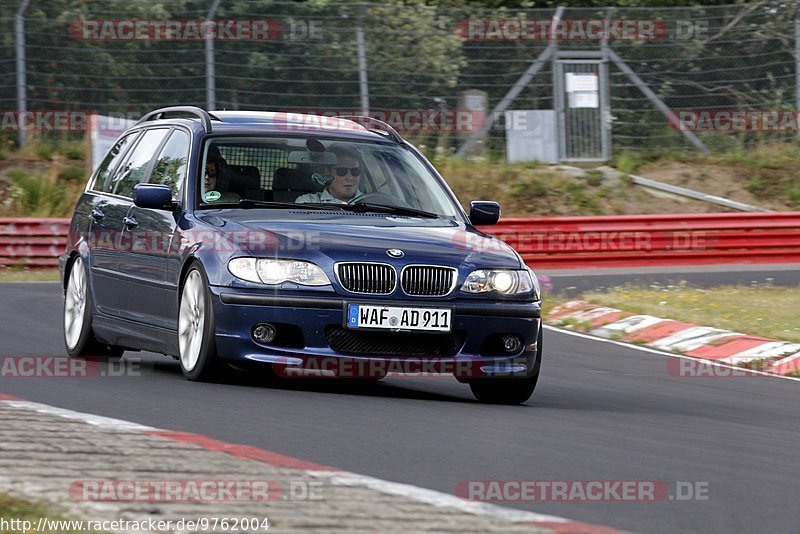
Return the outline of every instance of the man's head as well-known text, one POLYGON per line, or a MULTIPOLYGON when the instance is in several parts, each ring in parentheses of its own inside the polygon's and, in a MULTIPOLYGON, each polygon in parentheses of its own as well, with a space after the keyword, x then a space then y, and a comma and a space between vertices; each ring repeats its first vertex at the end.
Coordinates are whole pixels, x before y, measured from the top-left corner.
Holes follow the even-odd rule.
POLYGON ((204 177, 204 186, 206 191, 216 190, 220 185, 223 168, 224 164, 224 160, 217 145, 211 144, 208 149, 204 177))
POLYGON ((206 191, 215 190, 219 175, 221 165, 218 161, 208 160, 205 167, 204 186, 206 191))
POLYGON ((346 202, 353 198, 359 187, 361 176, 361 171, 360 160, 357 153, 353 150, 343 146, 332 146, 329 151, 337 156, 337 163, 327 169, 327 173, 333 177, 333 182, 327 187, 330 194, 338 199, 346 202))

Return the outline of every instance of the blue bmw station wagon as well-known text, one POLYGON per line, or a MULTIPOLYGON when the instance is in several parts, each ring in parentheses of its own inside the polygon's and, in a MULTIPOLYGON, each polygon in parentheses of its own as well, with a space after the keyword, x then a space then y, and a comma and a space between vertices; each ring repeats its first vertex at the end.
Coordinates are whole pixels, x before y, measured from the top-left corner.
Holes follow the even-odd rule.
POLYGON ((367 118, 333 118, 273 112, 208 112, 196 107, 181 106, 152 111, 122 135, 90 178, 72 216, 67 247, 60 260, 64 292, 64 332, 69 355, 119 357, 125 350, 148 350, 175 357, 189 380, 212 380, 227 368, 259 369, 276 376, 302 376, 312 371, 376 381, 393 372, 451 372, 483 402, 515 404, 527 401, 536 386, 542 358, 541 300, 537 278, 512 248, 474 227, 497 223, 501 209, 496 202, 474 201, 467 215, 443 179, 421 153, 386 124, 367 118))

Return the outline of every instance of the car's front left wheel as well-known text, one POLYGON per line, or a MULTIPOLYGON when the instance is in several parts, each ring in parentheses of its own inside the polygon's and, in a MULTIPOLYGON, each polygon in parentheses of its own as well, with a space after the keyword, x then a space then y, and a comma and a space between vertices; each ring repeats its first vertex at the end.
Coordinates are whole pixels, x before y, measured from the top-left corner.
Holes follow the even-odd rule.
POLYGON ((64 322, 64 339, 68 355, 75 358, 93 357, 101 359, 120 357, 124 351, 122 347, 106 344, 97 340, 92 329, 92 322, 94 305, 86 274, 86 270, 82 258, 76 257, 71 264, 68 270, 63 312, 64 322))
POLYGON ((204 273, 199 266, 195 264, 188 272, 182 284, 178 323, 179 358, 182 371, 185 377, 194 381, 203 381, 210 380, 219 375, 220 367, 217 356, 214 334, 215 329, 213 311, 210 301, 208 282, 204 273))
POLYGON ((537 385, 540 370, 542 354, 542 329, 540 325, 537 340, 536 357, 532 373, 528 377, 512 378, 490 378, 478 379, 470 382, 471 391, 478 401, 491 404, 504 404, 513 405, 525 403, 532 395, 537 385))

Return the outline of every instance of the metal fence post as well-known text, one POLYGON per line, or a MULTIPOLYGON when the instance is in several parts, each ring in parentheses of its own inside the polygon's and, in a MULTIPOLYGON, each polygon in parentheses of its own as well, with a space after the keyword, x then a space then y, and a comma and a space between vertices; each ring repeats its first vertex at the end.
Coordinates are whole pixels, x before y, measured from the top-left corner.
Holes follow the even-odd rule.
MULTIPOLYGON (((800 110, 800 12, 797 12, 794 21, 794 44, 795 66, 796 88, 795 111, 800 110)), ((800 129, 798 129, 797 135, 800 140, 800 129)))
MULTIPOLYGON (((20 116, 27 111, 26 84, 25 40, 24 21, 24 14, 29 4, 30 0, 23 0, 15 16, 16 65, 17 83, 17 110, 20 116)), ((22 148, 27 144, 27 133, 24 128, 19 128, 19 143, 22 148)), ((17 121, 21 124, 21 120, 17 121)))
POLYGON ((209 36, 209 26, 214 23, 212 20, 215 15, 221 0, 214 0, 214 1, 207 15, 206 20, 203 26, 204 32, 205 49, 206 71, 206 110, 214 110, 216 106, 215 67, 214 54, 214 38, 209 36))
POLYGON ((665 116, 670 124, 677 129, 697 148, 704 154, 708 154, 709 150, 705 145, 692 131, 682 128, 679 119, 675 114, 656 94, 622 59, 613 49, 608 48, 606 52, 609 58, 634 84, 665 116))
MULTIPOLYGON (((477 143, 479 139, 483 138, 493 125, 499 115, 505 111, 513 102, 527 85, 545 65, 548 60, 553 56, 557 48, 557 43, 552 33, 550 42, 543 52, 537 57, 515 84, 492 111, 488 117, 483 127, 478 131, 473 133, 459 149, 456 154, 463 157, 469 154, 477 143)), ((563 6, 557 8, 552 20, 551 28, 555 28, 560 20, 564 10, 563 6)))
POLYGON ((361 112, 362 116, 369 116, 369 92, 368 83, 367 62, 365 46, 364 21, 364 16, 365 6, 361 5, 359 8, 359 12, 357 20, 356 34, 358 53, 359 85, 361 112))
POLYGON ((605 16, 605 21, 606 25, 601 43, 602 61, 600 65, 601 77, 603 83, 600 94, 601 98, 601 115, 602 129, 601 134, 603 137, 603 156, 608 162, 612 157, 612 133, 611 88, 610 75, 608 66, 609 60, 609 33, 608 28, 615 11, 615 8, 607 8, 605 16))

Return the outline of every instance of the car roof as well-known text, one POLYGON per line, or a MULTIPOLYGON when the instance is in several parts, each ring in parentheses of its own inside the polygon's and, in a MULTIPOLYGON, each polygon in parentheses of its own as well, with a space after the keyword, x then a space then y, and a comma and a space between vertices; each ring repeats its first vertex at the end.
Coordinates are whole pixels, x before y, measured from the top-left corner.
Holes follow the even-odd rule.
MULTIPOLYGON (((371 130, 352 120, 336 117, 290 112, 238 111, 209 111, 212 122, 212 135, 223 134, 236 135, 285 133, 302 135, 325 134, 333 137, 386 142, 391 136, 371 130)), ((150 120, 139 125, 155 126, 180 123, 200 130, 204 130, 199 120, 184 118, 150 120)))

